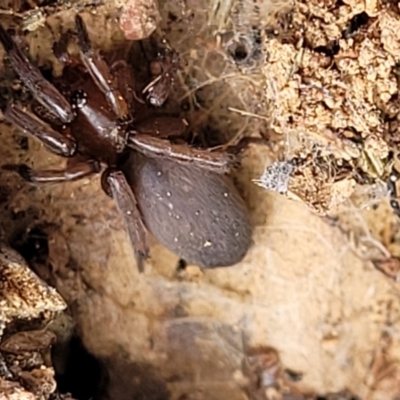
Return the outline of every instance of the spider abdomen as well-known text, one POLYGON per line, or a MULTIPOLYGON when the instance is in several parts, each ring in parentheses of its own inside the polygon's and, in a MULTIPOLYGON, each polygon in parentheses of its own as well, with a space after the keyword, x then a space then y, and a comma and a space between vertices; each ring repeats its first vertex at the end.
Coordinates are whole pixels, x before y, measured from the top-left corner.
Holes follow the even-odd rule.
POLYGON ((209 268, 235 265, 242 260, 246 254, 251 244, 251 227, 246 206, 231 180, 226 176, 191 165, 183 165, 171 160, 156 158, 150 158, 134 153, 126 166, 125 173, 130 184, 134 191, 145 224, 150 233, 162 244, 189 263, 197 265, 203 268, 209 268))

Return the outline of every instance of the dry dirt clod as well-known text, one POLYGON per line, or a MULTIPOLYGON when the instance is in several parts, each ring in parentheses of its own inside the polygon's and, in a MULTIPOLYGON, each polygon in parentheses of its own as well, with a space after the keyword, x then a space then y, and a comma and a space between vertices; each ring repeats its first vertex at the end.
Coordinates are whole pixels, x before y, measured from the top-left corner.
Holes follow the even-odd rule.
POLYGON ((66 309, 66 304, 60 295, 41 280, 28 266, 21 256, 20 256, 13 250, 4 245, 0 245, 0 320, 3 325, 15 319, 32 319, 37 318, 45 311, 55 313, 66 309))
POLYGON ((56 335, 45 328, 25 331, 18 331, 3 337, 3 331, 14 325, 13 330, 20 324, 36 323, 39 318, 50 318, 66 308, 66 304, 54 288, 51 288, 34 273, 20 255, 6 245, 0 244, 0 320, 2 327, 0 334, 0 360, 1 364, 0 379, 0 400, 25 399, 48 400, 51 394, 55 392, 57 386, 54 376, 54 369, 46 364, 51 360, 50 353, 50 348, 56 339, 56 335))
POLYGON ((0 344, 0 351, 6 353, 10 353, 17 354, 23 352, 35 351, 39 351, 44 350, 48 348, 53 344, 56 339, 56 335, 50 331, 38 330, 32 330, 30 331, 18 332, 14 334, 10 337, 4 340, 0 344))
POLYGON ((278 353, 274 348, 265 346, 251 348, 247 350, 243 363, 243 373, 245 378, 242 382, 242 386, 251 400, 314 400, 314 395, 306 393, 304 389, 301 391, 297 389, 292 381, 296 381, 297 374, 292 372, 288 373, 284 368, 279 357, 278 353))
POLYGON ((122 7, 121 14, 119 18, 119 24, 123 32, 126 39, 131 40, 141 40, 150 36, 156 29, 161 18, 158 10, 158 6, 156 0, 130 0, 122 3, 122 7))
POLYGON ((56 390, 57 385, 54 378, 54 372, 52 368, 47 368, 43 367, 27 371, 21 371, 18 375, 24 386, 33 393, 39 399, 48 399, 51 394, 56 390))
POLYGON ((0 400, 36 400, 34 394, 24 389, 21 385, 16 382, 7 381, 0 377, 0 400))
POLYGON ((395 282, 399 282, 400 280, 400 262, 399 258, 395 257, 392 257, 387 259, 379 260, 374 261, 374 264, 378 270, 379 270, 384 274, 395 281, 395 282))
MULTIPOLYGON (((129 391, 134 385, 140 394, 146 393, 147 366, 155 367, 173 399, 243 399, 243 395, 231 377, 239 368, 244 353, 230 329, 245 330, 257 343, 273 345, 280 361, 246 374, 243 381, 255 385, 252 396, 304 400, 308 388, 317 394, 309 399, 388 400, 399 394, 396 361, 399 357, 399 309, 394 308, 395 322, 385 329, 393 331, 393 344, 373 370, 371 381, 365 382, 386 319, 385 312, 388 302, 398 303, 398 288, 369 262, 371 258, 365 248, 378 245, 383 231, 387 240, 377 253, 386 257, 380 266, 394 279, 399 265, 389 257, 394 248, 399 253, 399 226, 386 208, 367 214, 349 207, 340 219, 323 220, 309 212, 303 204, 325 216, 345 203, 353 193, 360 195, 364 206, 372 193, 377 201, 385 196, 384 176, 390 150, 398 145, 398 84, 395 72, 398 61, 399 10, 396 4, 384 5, 378 1, 290 1, 290 10, 272 21, 265 10, 276 5, 287 8, 289 2, 219 1, 159 1, 160 26, 171 44, 181 54, 183 67, 176 84, 177 112, 189 120, 197 139, 217 146, 229 139, 254 134, 272 125, 271 145, 278 160, 300 159, 288 178, 286 169, 282 180, 276 183, 274 170, 269 188, 286 191, 301 202, 294 202, 259 189, 251 181, 261 176, 265 167, 277 161, 257 147, 244 155, 244 167, 236 176, 249 204, 254 224, 254 245, 245 261, 229 270, 200 273, 194 268, 174 273, 178 259, 156 244, 147 274, 138 278, 124 230, 112 203, 98 190, 96 178, 81 186, 31 188, 0 175, 0 180, 10 186, 5 214, 15 208, 12 218, 34 206, 41 210, 40 219, 58 224, 48 250, 58 290, 75 304, 75 318, 85 346, 98 357, 105 357, 112 378, 111 399, 131 399, 129 391), (302 389, 299 395, 259 386, 264 369, 264 379, 302 389), (294 383, 286 376, 285 367, 298 372, 301 379, 294 383), (351 225, 347 231, 337 229, 345 221, 351 225), (361 230, 350 218, 360 218, 361 230), (123 352, 124 363, 115 364, 123 352)), ((101 37, 96 43, 106 51, 121 43, 121 29, 135 40, 153 30, 153 19, 129 19, 145 2, 111 2, 85 13, 91 31, 101 37)), ((18 148, 12 135, 20 135, 2 123, 2 158, 21 161, 40 167, 61 167, 59 162, 29 140, 29 151, 18 148)), ((42 66, 54 62, 51 46, 54 37, 41 27, 27 35, 41 45, 31 45, 31 57, 42 66)), ((72 26, 65 12, 48 17, 54 33, 72 26)), ((23 222, 12 220, 9 233, 23 222)), ((21 361, 31 366, 36 359, 21 361)), ((3 356, 9 361, 14 353, 3 356)))

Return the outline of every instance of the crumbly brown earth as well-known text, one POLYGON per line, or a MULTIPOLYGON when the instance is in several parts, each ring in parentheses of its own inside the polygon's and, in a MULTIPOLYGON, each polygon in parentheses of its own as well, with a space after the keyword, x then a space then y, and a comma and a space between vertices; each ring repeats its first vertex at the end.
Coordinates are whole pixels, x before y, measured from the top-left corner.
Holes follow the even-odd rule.
POLYGON ((66 309, 67 305, 55 289, 49 286, 34 273, 20 255, 2 243, 0 247, 0 362, 0 399, 5 400, 19 399, 48 400, 56 390, 57 386, 52 365, 46 365, 44 355, 47 351, 47 359, 50 359, 50 348, 56 338, 56 333, 43 329, 33 329, 34 325, 46 322, 48 324, 54 321, 55 317, 66 309), (24 331, 23 323, 26 327, 24 331))
MULTIPOLYGON (((124 226, 112 200, 101 191, 98 176, 79 182, 47 187, 31 187, 9 173, 1 172, 1 222, 5 238, 15 244, 25 230, 40 225, 48 240, 46 263, 33 262, 36 271, 56 288, 70 306, 85 347, 105 364, 111 377, 107 388, 108 398, 189 399, 315 399, 317 395, 329 399, 388 400, 400 395, 400 360, 398 263, 389 257, 400 256, 398 222, 388 207, 384 183, 389 169, 389 150, 396 150, 397 68, 399 61, 400 10, 396 4, 377 1, 298 1, 294 3, 258 1, 258 12, 251 1, 217 1, 160 1, 160 27, 181 55, 183 67, 178 76, 174 98, 197 133, 214 145, 246 135, 257 136, 262 132, 269 135, 271 147, 251 146, 243 155, 242 168, 235 172, 236 181, 248 204, 254 229, 254 244, 243 262, 231 268, 202 271, 191 265, 184 271, 177 271, 178 258, 153 241, 144 274, 138 273, 124 226), (253 183, 272 162, 296 157, 300 160, 289 182, 287 196, 269 192, 253 183), (270 347, 256 360, 263 365, 264 376, 288 391, 283 398, 283 390, 257 386, 254 369, 242 367, 250 348, 270 347), (263 33, 258 37, 251 28, 252 24, 263 33), (377 202, 375 211, 365 208, 377 202)), ((118 18, 141 2, 121 2, 113 1, 83 11, 94 44, 107 51, 124 38, 118 18)), ((29 139, 27 148, 20 134, 2 122, 0 132, 0 163, 24 162, 37 168, 60 168, 65 162, 45 151, 41 145, 29 139)), ((60 32, 72 27, 74 8, 57 10, 47 20, 47 26, 39 26, 27 35, 31 57, 40 65, 52 65, 56 74, 61 72, 60 64, 51 54, 51 47, 60 32)), ((146 3, 152 17, 135 30, 150 33, 153 19, 159 21, 153 7, 146 3)))

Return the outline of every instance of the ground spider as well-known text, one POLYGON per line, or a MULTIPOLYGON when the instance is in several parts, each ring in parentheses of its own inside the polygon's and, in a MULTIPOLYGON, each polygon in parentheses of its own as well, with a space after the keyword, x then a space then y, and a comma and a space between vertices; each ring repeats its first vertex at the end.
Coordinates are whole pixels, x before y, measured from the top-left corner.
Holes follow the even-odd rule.
MULTIPOLYGON (((27 108, 16 102, 9 105, 4 113, 6 120, 26 133, 40 141, 51 151, 68 159, 66 168, 58 170, 34 170, 25 165, 7 165, 2 168, 18 172, 21 177, 34 184, 63 182, 76 180, 101 172, 103 188, 114 200, 123 217, 137 257, 141 260, 149 255, 147 236, 148 231, 161 243, 189 263, 205 268, 234 265, 244 258, 251 243, 251 229, 245 204, 227 174, 235 158, 227 149, 212 151, 192 147, 177 140, 187 128, 181 119, 169 116, 155 116, 140 120, 135 109, 142 101, 136 96, 134 75, 130 66, 125 61, 118 61, 110 67, 90 42, 88 33, 82 17, 77 14, 75 22, 80 54, 78 63, 67 62, 61 79, 46 80, 38 69, 31 63, 6 30, 0 26, 0 38, 12 67, 33 96, 34 102, 27 108)), ((159 75, 146 87, 145 95, 148 107, 161 106, 167 97, 176 67, 172 52, 167 53, 151 65, 152 72, 159 75)))

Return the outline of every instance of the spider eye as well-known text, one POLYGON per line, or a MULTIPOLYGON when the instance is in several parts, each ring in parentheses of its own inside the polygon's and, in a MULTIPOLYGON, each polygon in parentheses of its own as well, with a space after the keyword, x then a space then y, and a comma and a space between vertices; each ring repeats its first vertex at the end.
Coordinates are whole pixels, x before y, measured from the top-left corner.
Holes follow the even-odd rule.
POLYGON ((72 94, 71 101, 73 108, 77 108, 79 109, 86 105, 87 99, 87 93, 82 90, 77 90, 72 94))

